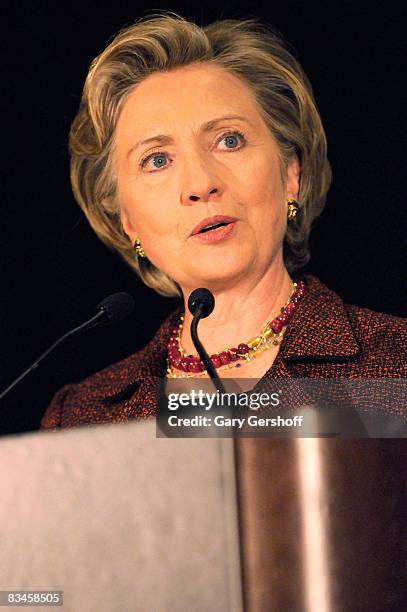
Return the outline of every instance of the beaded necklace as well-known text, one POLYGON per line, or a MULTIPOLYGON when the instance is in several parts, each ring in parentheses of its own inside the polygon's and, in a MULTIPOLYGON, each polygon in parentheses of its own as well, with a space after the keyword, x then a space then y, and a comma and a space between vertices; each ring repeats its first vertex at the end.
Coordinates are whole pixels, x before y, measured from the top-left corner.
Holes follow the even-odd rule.
MULTIPOLYGON (((217 370, 227 369, 240 366, 240 361, 250 361, 260 356, 262 352, 280 344, 286 329, 300 302, 305 292, 305 285, 303 281, 293 282, 293 289, 289 299, 276 316, 265 324, 258 335, 244 343, 240 343, 237 347, 227 348, 210 356, 211 361, 217 370)), ((178 327, 173 329, 171 336, 167 344, 167 378, 185 378, 203 376, 207 373, 204 365, 199 356, 188 355, 181 345, 181 336, 185 317, 181 315, 178 327), (180 371, 178 375, 175 370, 180 371)))

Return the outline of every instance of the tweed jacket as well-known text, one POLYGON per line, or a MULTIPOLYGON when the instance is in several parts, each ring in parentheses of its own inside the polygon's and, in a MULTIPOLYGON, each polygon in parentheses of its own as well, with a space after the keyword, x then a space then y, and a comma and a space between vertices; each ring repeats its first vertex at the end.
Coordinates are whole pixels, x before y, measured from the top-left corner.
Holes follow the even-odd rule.
MULTIPOLYGON (((305 294, 286 331, 275 360, 263 378, 407 378, 407 319, 379 313, 366 308, 344 304, 340 297, 314 276, 306 274, 301 277, 306 283, 305 294)), ((145 348, 79 382, 65 385, 55 394, 42 419, 40 429, 53 430, 81 425, 109 422, 124 422, 136 418, 147 418, 156 414, 156 380, 166 374, 166 343, 184 308, 181 304, 162 324, 155 335, 145 348)))

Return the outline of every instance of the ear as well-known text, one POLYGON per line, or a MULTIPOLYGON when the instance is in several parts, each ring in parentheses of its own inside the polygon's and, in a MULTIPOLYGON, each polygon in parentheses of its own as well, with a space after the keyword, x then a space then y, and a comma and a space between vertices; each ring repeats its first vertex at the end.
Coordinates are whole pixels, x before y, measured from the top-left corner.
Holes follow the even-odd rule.
POLYGON ((288 198, 292 198, 298 200, 300 185, 300 176, 301 172, 300 163, 297 155, 295 154, 288 163, 287 168, 287 173, 286 190, 288 198))
POLYGON ((126 211, 122 208, 120 210, 120 214, 121 224, 123 228, 124 231, 128 237, 133 245, 135 241, 138 236, 132 224, 126 211))

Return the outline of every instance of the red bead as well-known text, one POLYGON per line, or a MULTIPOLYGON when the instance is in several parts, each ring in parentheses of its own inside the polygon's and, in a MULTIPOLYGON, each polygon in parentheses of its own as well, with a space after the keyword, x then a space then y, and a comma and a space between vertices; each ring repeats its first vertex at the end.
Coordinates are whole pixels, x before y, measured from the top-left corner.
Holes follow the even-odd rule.
POLYGON ((181 366, 181 362, 183 361, 183 357, 179 356, 180 357, 170 358, 170 361, 171 365, 178 369, 182 369, 181 366))
POLYGON ((197 356, 189 355, 188 360, 190 364, 194 363, 198 363, 200 362, 200 358, 197 356))
POLYGON ((187 358, 182 358, 180 364, 180 369, 186 372, 190 371, 189 370, 189 363, 187 358))
POLYGON ((199 362, 192 362, 194 363, 190 363, 189 367, 189 371, 196 373, 201 372, 202 370, 199 362))
POLYGON ((221 352, 220 355, 219 355, 222 362, 222 364, 226 364, 230 363, 231 359, 230 355, 228 352, 224 351, 225 352, 221 352))
POLYGON ((178 346, 172 346, 167 348, 169 354, 181 354, 178 346))
POLYGON ((292 317, 293 313, 292 311, 287 311, 287 309, 284 313, 284 315, 287 319, 288 321, 287 325, 289 323, 292 317))
MULTIPOLYGON (((233 353, 231 349, 229 353, 230 359, 230 360, 234 362, 235 361, 238 359, 237 355, 236 355, 234 351, 233 353)), ((237 350, 236 351, 237 353, 237 350)))
POLYGON ((167 347, 169 351, 172 348, 176 348, 178 351, 178 342, 174 341, 170 341, 169 343, 168 341, 167 347))
POLYGON ((238 348, 238 353, 241 354, 245 354, 249 352, 250 350, 247 344, 243 343, 240 343, 237 348, 238 348))
POLYGON ((279 333, 281 330, 283 325, 282 324, 278 319, 274 319, 271 323, 271 327, 272 329, 275 333, 279 333))
POLYGON ((216 368, 220 367, 222 364, 222 362, 219 356, 220 355, 212 355, 211 358, 211 360, 213 364, 216 368))
POLYGON ((176 328, 175 327, 172 331, 172 335, 177 336, 179 330, 176 328))
POLYGON ((283 314, 279 316, 278 319, 282 324, 284 326, 286 326, 287 325, 289 321, 289 317, 285 314, 283 314))
POLYGON ((285 309, 285 313, 289 315, 293 314, 295 311, 297 307, 295 303, 290 302, 285 309))

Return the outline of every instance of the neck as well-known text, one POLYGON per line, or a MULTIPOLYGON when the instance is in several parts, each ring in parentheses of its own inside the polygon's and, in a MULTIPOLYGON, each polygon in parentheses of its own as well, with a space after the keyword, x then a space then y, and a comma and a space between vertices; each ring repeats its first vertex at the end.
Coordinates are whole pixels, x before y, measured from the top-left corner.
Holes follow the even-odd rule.
MULTIPOLYGON (((264 324, 278 314, 292 293, 292 281, 285 267, 281 266, 278 270, 270 270, 259 279, 254 277, 231 288, 213 291, 215 299, 215 309, 209 317, 201 320, 199 324, 199 337, 209 355, 237 345, 248 340, 259 333, 264 324)), ((196 351, 190 333, 190 325, 193 318, 187 307, 188 298, 192 290, 184 292, 185 312, 185 318, 181 338, 182 346, 187 353, 195 355, 196 351)))

